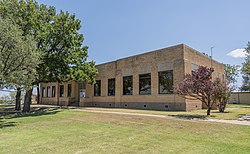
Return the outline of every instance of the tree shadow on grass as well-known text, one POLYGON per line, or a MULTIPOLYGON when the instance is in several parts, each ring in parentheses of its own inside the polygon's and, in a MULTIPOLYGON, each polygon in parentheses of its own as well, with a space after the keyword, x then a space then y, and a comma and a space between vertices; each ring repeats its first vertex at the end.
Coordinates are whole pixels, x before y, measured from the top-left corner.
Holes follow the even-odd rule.
POLYGON ((30 112, 25 113, 18 111, 13 111, 5 110, 0 112, 0 129, 2 128, 16 126, 16 122, 8 121, 8 120, 17 118, 30 117, 42 116, 49 115, 53 115, 61 111, 59 108, 47 107, 32 107, 30 112))
POLYGON ((168 115, 170 116, 181 119, 190 120, 206 120, 207 118, 207 116, 205 115, 195 115, 197 114, 193 115, 184 114, 180 114, 178 115, 168 115))
POLYGON ((30 112, 19 112, 15 114, 8 115, 7 118, 8 119, 18 118, 27 117, 33 117, 38 116, 51 115, 55 114, 61 111, 62 110, 57 109, 59 108, 45 107, 32 107, 30 112))
POLYGON ((11 127, 16 126, 16 122, 8 122, 1 120, 0 121, 0 129, 7 127, 11 127))

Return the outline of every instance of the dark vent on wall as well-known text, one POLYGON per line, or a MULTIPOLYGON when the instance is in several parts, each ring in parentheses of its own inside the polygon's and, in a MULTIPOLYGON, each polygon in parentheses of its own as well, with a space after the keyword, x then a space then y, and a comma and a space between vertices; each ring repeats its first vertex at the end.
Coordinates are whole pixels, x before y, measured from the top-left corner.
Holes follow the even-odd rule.
POLYGON ((127 104, 123 105, 126 107, 127 107, 127 104))
POLYGON ((145 109, 147 106, 148 105, 144 105, 145 109))
POLYGON ((165 108, 168 108, 168 105, 165 105, 165 108))

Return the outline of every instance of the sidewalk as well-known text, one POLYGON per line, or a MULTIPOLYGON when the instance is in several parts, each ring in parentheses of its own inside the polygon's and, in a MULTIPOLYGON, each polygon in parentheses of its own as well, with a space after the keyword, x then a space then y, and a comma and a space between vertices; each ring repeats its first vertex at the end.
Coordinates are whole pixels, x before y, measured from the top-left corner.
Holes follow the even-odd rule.
MULTIPOLYGON (((85 112, 96 113, 113 114, 122 115, 139 116, 148 117, 152 117, 165 118, 174 119, 174 117, 166 115, 149 114, 136 113, 120 112, 104 111, 94 110, 90 110, 75 108, 71 108, 70 110, 80 111, 85 112)), ((200 119, 196 118, 191 120, 192 122, 193 121, 200 121, 213 122, 226 123, 230 124, 245 125, 250 126, 250 121, 245 121, 231 120, 227 120, 213 119, 209 118, 205 119, 200 119)), ((187 119, 186 119, 184 119, 182 120, 191 121, 187 119)))

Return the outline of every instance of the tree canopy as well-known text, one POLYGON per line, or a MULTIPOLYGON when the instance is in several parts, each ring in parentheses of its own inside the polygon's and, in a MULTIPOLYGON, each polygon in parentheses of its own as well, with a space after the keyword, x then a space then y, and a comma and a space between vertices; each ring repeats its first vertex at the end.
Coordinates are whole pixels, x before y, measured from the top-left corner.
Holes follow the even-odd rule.
POLYGON ((61 10, 58 14, 54 6, 47 6, 43 4, 39 5, 35 0, 0 0, 0 18, 5 19, 10 18, 15 24, 19 25, 23 32, 22 35, 25 36, 29 35, 33 37, 36 44, 36 49, 42 52, 41 62, 36 69, 38 74, 36 80, 33 84, 37 84, 37 85, 41 82, 61 82, 71 80, 78 80, 87 81, 91 83, 95 82, 95 77, 97 73, 97 69, 95 67, 95 61, 87 61, 88 53, 87 51, 88 47, 83 44, 84 38, 83 34, 78 33, 81 27, 81 21, 75 17, 75 15, 61 10))
POLYGON ((203 67, 205 66, 199 66, 197 70, 193 70, 191 74, 186 74, 184 80, 177 85, 175 87, 175 93, 176 93, 186 98, 187 99, 197 99, 199 100, 207 106, 207 115, 210 115, 210 112, 215 99, 214 97, 215 95, 216 90, 220 89, 215 87, 217 86, 216 85, 215 82, 212 81, 212 74, 214 70, 213 68, 203 67))
POLYGON ((41 53, 38 51, 36 47, 36 43, 30 35, 22 36, 23 32, 18 25, 12 23, 12 21, 5 19, 0 22, 0 77, 1 87, 8 86, 31 86, 35 79, 37 74, 36 68, 40 62, 41 53))
POLYGON ((242 74, 243 81, 242 85, 240 89, 243 91, 250 91, 250 42, 248 42, 247 47, 245 50, 247 56, 246 56, 244 64, 243 62, 242 72, 243 76, 242 74))

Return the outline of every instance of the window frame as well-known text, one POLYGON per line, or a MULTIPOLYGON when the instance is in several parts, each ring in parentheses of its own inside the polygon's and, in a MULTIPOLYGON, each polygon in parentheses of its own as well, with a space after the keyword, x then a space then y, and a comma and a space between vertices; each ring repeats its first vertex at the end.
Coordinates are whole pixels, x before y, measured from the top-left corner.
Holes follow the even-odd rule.
POLYGON ((52 92, 51 96, 53 99, 56 95, 56 86, 52 86, 51 91, 52 92), (54 92, 53 93, 53 91, 54 91, 54 92))
POLYGON ((123 76, 123 95, 128 96, 133 95, 133 75, 128 75, 130 76, 123 76), (126 78, 131 78, 131 83, 132 81, 130 88, 131 86, 131 93, 125 93, 125 91, 126 91, 124 86, 124 82, 126 78))
POLYGON ((73 85, 69 84, 67 86, 67 97, 72 97, 72 86, 73 85))
POLYGON ((101 96, 101 80, 96 80, 96 83, 94 85, 94 96, 101 96), (96 87, 97 83, 99 86, 99 90, 98 95, 96 95, 97 91, 96 93, 96 87))
POLYGON ((47 86, 47 92, 46 90, 47 97, 51 97, 50 91, 51 93, 50 88, 50 86, 47 86))
POLYGON ((151 73, 146 73, 144 74, 139 74, 139 95, 151 95, 152 93, 152 80, 151 73), (141 79, 142 81, 141 77, 146 75, 149 75, 150 79, 150 93, 142 94, 141 91, 141 87, 142 89, 141 84, 141 79))
POLYGON ((42 87, 42 96, 43 98, 46 97, 46 88, 44 87, 42 87))
POLYGON ((115 81, 116 82, 115 78, 112 78, 108 79, 108 96, 115 96, 115 91, 116 93, 115 89, 116 85, 115 87, 115 81), (114 85, 113 90, 114 90, 113 94, 110 94, 109 89, 110 91, 110 86, 109 88, 110 84, 111 81, 114 82, 114 85))
POLYGON ((64 97, 64 85, 60 85, 59 88, 59 97, 64 97), (62 89, 63 89, 63 90, 62 91, 62 89), (61 92, 62 92, 62 93, 61 94, 61 92))
POLYGON ((159 71, 158 74, 158 94, 173 94, 173 80, 174 82, 173 70, 168 70, 164 71, 159 71), (161 86, 160 79, 160 73, 168 73, 171 72, 172 76, 172 89, 168 91, 170 92, 161 92, 160 89, 160 84, 161 86))

